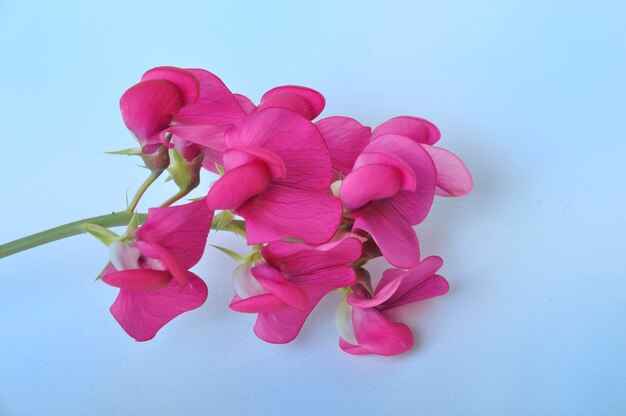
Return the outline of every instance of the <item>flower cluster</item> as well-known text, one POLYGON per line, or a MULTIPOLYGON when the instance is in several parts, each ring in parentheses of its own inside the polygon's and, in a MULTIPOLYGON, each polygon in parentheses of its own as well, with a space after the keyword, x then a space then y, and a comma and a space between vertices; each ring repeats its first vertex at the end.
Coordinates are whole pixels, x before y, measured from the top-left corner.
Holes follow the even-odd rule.
POLYGON ((202 257, 210 229, 228 229, 246 238, 252 252, 243 255, 221 248, 241 263, 233 272, 234 294, 230 307, 234 311, 257 314, 254 331, 259 338, 275 344, 293 341, 316 304, 331 291, 339 290, 345 294, 335 315, 340 347, 349 354, 395 355, 411 349, 414 336, 406 324, 392 321, 386 313, 393 308, 447 293, 449 283, 437 273, 443 262, 438 256, 422 259, 414 226, 425 219, 436 196, 462 196, 472 189, 472 179, 466 167, 457 156, 436 145, 441 135, 434 123, 410 115, 393 118, 372 129, 349 117, 335 116, 315 120, 325 107, 325 98, 318 92, 301 86, 281 86, 264 93, 258 105, 243 95, 232 93, 219 78, 206 70, 159 67, 149 71, 121 97, 120 106, 124 122, 140 146, 120 153, 139 155, 151 172, 150 182, 167 170, 181 191, 161 207, 150 209, 146 218, 135 215, 125 234, 119 236, 97 225, 85 228, 108 245, 112 259, 102 274, 102 281, 121 290, 110 311, 126 332, 137 341, 151 340, 160 328, 180 314, 200 306, 207 299, 207 286, 201 278, 189 271, 202 257), (179 205, 172 205, 199 185, 201 168, 220 175, 202 199, 179 205), (392 267, 386 270, 374 289, 365 265, 369 260, 382 256, 392 267))

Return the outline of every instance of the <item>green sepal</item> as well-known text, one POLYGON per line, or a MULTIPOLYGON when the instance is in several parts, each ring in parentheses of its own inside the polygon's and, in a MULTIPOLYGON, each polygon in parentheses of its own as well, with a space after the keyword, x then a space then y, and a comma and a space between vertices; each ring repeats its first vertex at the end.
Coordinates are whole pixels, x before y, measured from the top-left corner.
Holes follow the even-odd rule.
POLYGON ((142 152, 140 148, 128 148, 126 149, 121 149, 123 150, 105 152, 106 154, 117 155, 125 155, 132 156, 130 155, 138 156, 142 154, 142 152))
POLYGON ((227 248, 211 244, 211 246, 221 251, 228 256, 239 263, 244 263, 248 260, 247 259, 246 257, 227 248))
POLYGON ((82 227, 84 231, 90 234, 95 237, 104 244, 108 247, 113 243, 120 240, 120 238, 117 234, 106 228, 96 224, 84 224, 82 227))
POLYGON ((234 219, 234 215, 231 211, 225 210, 214 217, 212 223, 214 230, 223 230, 230 224, 231 224, 234 219))

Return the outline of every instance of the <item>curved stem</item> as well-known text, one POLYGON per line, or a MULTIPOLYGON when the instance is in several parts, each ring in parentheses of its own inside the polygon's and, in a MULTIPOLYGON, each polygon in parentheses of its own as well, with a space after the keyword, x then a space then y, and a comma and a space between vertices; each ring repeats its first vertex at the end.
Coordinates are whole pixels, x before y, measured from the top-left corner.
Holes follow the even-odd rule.
MULTIPOLYGON (((84 233, 85 231, 83 227, 86 224, 96 224, 106 228, 111 227, 127 225, 133 216, 133 212, 129 211, 123 211, 100 216, 88 218, 66 224, 0 245, 0 259, 16 253, 48 243, 68 237, 84 233)), ((140 223, 144 222, 147 214, 138 214, 140 223)))
POLYGON ((150 185, 160 176, 162 172, 158 172, 152 171, 148 177, 140 186, 132 200, 127 207, 127 211, 131 212, 135 210, 141 198, 150 185))
POLYGON ((170 206, 184 197, 190 193, 190 191, 180 191, 171 197, 166 201, 159 206, 161 208, 170 206))

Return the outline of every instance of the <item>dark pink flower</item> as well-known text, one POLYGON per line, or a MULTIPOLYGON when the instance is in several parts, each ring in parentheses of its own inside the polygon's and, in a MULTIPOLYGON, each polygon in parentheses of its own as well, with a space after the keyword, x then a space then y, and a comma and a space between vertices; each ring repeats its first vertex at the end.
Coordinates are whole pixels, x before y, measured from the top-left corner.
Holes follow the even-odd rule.
POLYGON ((358 121, 348 117, 337 116, 333 116, 319 120, 315 123, 323 137, 328 147, 332 162, 335 180, 349 174, 357 158, 361 152, 369 142, 371 137, 371 128, 361 125, 358 121))
POLYGON ((272 343, 286 343, 292 341, 298 334, 307 317, 323 296, 335 289, 352 285, 355 281, 355 271, 349 264, 358 260, 361 254, 361 240, 350 234, 344 234, 323 245, 313 246, 279 241, 268 244, 261 253, 266 262, 242 265, 237 268, 234 275, 236 294, 230 306, 233 310, 250 313, 259 313, 254 329, 259 338, 272 343))
POLYGON ((321 244, 327 242, 335 234, 342 216, 341 202, 329 193, 329 189, 332 178, 332 169, 328 150, 319 132, 311 122, 289 110, 278 108, 269 108, 249 115, 242 122, 227 131, 225 136, 226 150, 223 156, 223 165, 225 173, 210 189, 207 200, 211 210, 233 210, 245 219, 249 245, 287 238, 296 238, 310 244, 321 244))
POLYGON ((371 293, 369 283, 353 285, 352 289, 353 293, 344 300, 337 311, 337 326, 340 333, 339 345, 345 352, 356 355, 365 354, 396 355, 409 350, 413 347, 414 341, 413 335, 407 324, 389 321, 385 315, 387 311, 406 304, 420 301, 447 293, 449 286, 444 278, 436 274, 443 262, 440 257, 428 257, 412 270, 389 269, 385 271, 375 291, 371 293))
POLYGON ((368 144, 357 158, 351 171, 342 182, 339 194, 344 206, 354 219, 353 230, 363 230, 370 234, 387 260, 396 267, 409 268, 418 264, 420 258, 418 241, 412 226, 421 222, 427 215, 434 199, 436 182, 436 172, 431 157, 420 145, 409 138, 391 134, 386 134, 377 137, 368 144))
POLYGON ((125 331, 138 341, 145 341, 153 338, 160 328, 179 315, 202 305, 207 297, 207 286, 198 276, 188 270, 200 260, 203 253, 211 223, 212 215, 207 206, 206 201, 202 200, 184 205, 171 207, 150 209, 146 222, 129 236, 131 242, 115 242, 111 247, 111 265, 105 270, 102 279, 105 283, 120 288, 119 294, 110 309, 112 314, 125 331))

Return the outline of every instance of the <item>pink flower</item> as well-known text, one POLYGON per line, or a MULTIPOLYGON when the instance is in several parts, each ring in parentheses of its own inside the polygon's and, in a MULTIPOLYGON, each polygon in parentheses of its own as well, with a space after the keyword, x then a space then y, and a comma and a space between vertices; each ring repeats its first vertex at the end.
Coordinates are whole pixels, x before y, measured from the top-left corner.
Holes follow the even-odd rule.
POLYGON ((211 223, 212 214, 206 205, 206 201, 202 200, 184 205, 171 207, 150 209, 146 222, 131 235, 133 242, 117 242, 110 247, 112 265, 105 270, 102 279, 107 284, 120 288, 119 294, 110 309, 116 320, 129 335, 138 341, 145 341, 153 338, 162 327, 177 316, 202 305, 207 297, 207 286, 199 277, 188 270, 201 259, 211 223))
POLYGON ((311 122, 289 110, 278 108, 268 108, 250 115, 240 123, 227 131, 225 136, 226 148, 223 157, 224 174, 210 189, 207 200, 211 210, 233 210, 245 219, 249 245, 287 238, 296 238, 310 244, 321 244, 330 240, 335 233, 342 217, 342 209, 340 201, 329 193, 329 187, 332 180, 332 169, 328 150, 319 132, 311 122))
POLYGON ((436 172, 431 157, 420 145, 409 138, 391 134, 386 134, 377 137, 368 144, 357 158, 351 171, 342 182, 339 193, 344 206, 354 219, 353 230, 363 230, 370 234, 387 260, 396 267, 409 268, 418 264, 420 256, 418 240, 412 226, 421 222, 427 215, 434 199, 436 182, 436 172))
POLYGON ((358 121, 348 117, 336 116, 332 116, 320 120, 315 123, 323 137, 328 147, 332 162, 335 180, 350 173, 357 158, 361 152, 369 142, 371 137, 371 128, 361 125, 358 121))
POLYGON ((369 282, 352 286, 353 293, 344 300, 337 311, 337 327, 340 333, 339 345, 345 352, 357 355, 366 354, 395 355, 408 351, 413 347, 414 341, 413 335, 407 324, 389 321, 385 315, 387 311, 406 304, 420 301, 447 293, 449 288, 447 281, 441 276, 435 274, 442 264, 441 257, 428 257, 412 270, 389 269, 384 272, 382 278, 373 294, 369 288, 369 282))
POLYGON ((357 261, 361 254, 361 240, 349 234, 345 234, 324 245, 314 246, 279 241, 268 244, 261 253, 267 263, 261 262, 255 265, 245 264, 238 267, 234 274, 236 294, 230 306, 235 311, 259 314, 253 331, 259 338, 272 343, 286 343, 292 341, 298 334, 307 317, 322 297, 334 289, 352 285, 355 281, 354 269, 347 264, 357 261))

